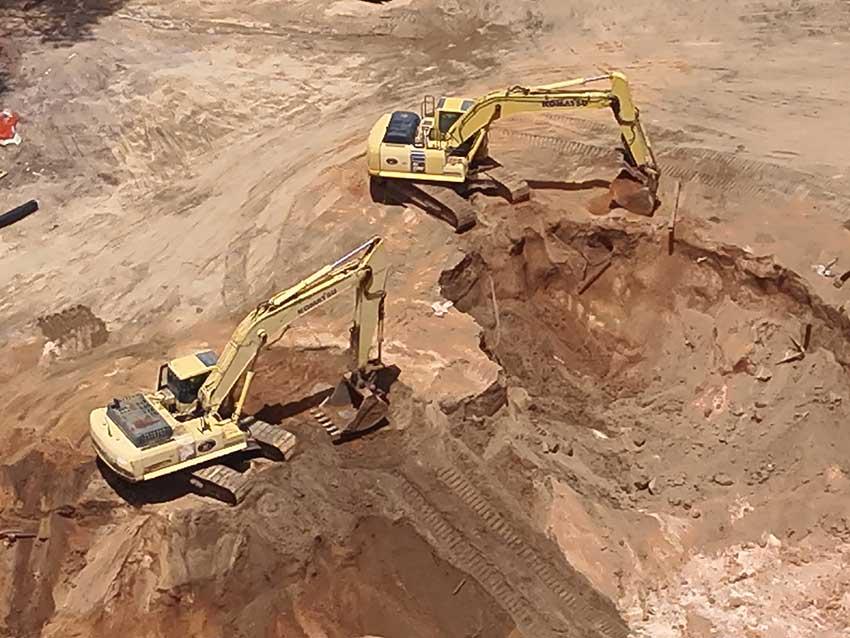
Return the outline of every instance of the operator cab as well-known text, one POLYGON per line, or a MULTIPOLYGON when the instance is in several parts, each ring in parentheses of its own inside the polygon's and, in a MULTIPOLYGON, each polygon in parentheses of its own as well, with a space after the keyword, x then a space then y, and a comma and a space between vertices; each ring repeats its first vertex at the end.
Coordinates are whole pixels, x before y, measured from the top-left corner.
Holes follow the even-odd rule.
POLYGON ((174 412, 181 414, 192 413, 198 406, 198 392, 217 362, 217 355, 211 350, 198 353, 178 358, 161 366, 156 389, 166 397, 165 403, 174 412))
POLYGON ((473 106, 474 101, 466 99, 445 97, 441 97, 434 105, 433 99, 423 101, 423 116, 426 118, 431 118, 436 125, 431 128, 429 136, 431 140, 437 140, 442 139, 449 130, 462 115, 473 106))

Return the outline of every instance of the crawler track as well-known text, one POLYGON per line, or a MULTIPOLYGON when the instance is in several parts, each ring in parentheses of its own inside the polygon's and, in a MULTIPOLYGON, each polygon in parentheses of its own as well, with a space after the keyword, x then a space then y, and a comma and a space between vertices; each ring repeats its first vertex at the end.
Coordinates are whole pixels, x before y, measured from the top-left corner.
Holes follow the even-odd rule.
POLYGON ((241 502, 251 489, 252 485, 251 477, 246 473, 240 472, 228 466, 219 464, 209 466, 193 472, 190 480, 194 486, 200 490, 203 495, 215 498, 231 505, 235 505, 241 502))
MULTIPOLYGON (((189 481, 203 495, 215 498, 231 505, 236 505, 242 502, 257 482, 257 469, 246 469, 246 471, 239 471, 225 464, 214 464, 192 472, 189 481)), ((270 424, 249 416, 243 423, 250 433, 255 447, 259 447, 265 456, 274 461, 288 460, 297 441, 295 435, 281 427, 270 424)))

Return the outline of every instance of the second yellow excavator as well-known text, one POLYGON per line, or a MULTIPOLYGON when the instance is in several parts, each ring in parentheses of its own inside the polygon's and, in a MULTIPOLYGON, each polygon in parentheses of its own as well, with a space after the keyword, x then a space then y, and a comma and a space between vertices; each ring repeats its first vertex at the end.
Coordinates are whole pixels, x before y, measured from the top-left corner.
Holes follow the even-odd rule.
POLYGON ((465 198, 471 187, 485 180, 493 184, 513 203, 529 197, 528 185, 502 166, 488 165, 488 133, 491 125, 498 119, 525 112, 591 108, 610 108, 620 129, 625 165, 619 179, 626 178, 638 187, 620 190, 629 201, 617 203, 643 214, 650 214, 657 204, 656 196, 660 174, 647 134, 641 123, 639 110, 634 104, 626 77, 620 72, 532 87, 517 86, 489 93, 477 99, 425 97, 420 114, 409 111, 398 111, 382 115, 370 131, 367 146, 367 159, 372 199, 384 199, 387 190, 403 197, 442 217, 448 216, 459 233, 475 224, 475 213, 465 198), (591 88, 602 81, 609 82, 610 88, 591 88))
POLYGON ((291 324, 347 289, 355 289, 355 308, 351 336, 352 371, 312 414, 335 442, 378 425, 386 416, 389 404, 375 381, 381 369, 385 290, 388 268, 381 237, 374 237, 344 256, 257 306, 236 328, 219 358, 211 350, 187 355, 161 365, 155 391, 114 399, 105 407, 94 409, 90 415, 90 437, 98 457, 124 482, 139 483, 176 473, 187 474, 190 485, 236 504, 248 491, 250 477, 222 462, 229 455, 251 448, 273 452, 272 458, 285 458, 295 444, 295 436, 282 428, 242 414, 253 378, 256 359, 266 347, 281 337, 291 324), (377 359, 369 358, 373 342, 377 342, 377 359))

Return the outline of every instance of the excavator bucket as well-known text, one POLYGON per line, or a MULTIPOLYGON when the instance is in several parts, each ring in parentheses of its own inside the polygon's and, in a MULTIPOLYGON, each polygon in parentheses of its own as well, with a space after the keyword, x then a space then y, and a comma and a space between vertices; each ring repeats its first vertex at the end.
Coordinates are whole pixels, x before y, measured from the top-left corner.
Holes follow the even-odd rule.
POLYGON ((609 190, 610 198, 613 204, 636 214, 647 216, 652 216, 657 204, 656 195, 654 191, 649 185, 638 180, 624 169, 611 183, 609 190))
POLYGON ((327 432, 335 443, 340 441, 356 433, 368 430, 378 425, 386 418, 389 407, 381 392, 375 386, 355 384, 346 377, 337 385, 332 394, 321 403, 319 407, 311 411, 314 417, 327 432))

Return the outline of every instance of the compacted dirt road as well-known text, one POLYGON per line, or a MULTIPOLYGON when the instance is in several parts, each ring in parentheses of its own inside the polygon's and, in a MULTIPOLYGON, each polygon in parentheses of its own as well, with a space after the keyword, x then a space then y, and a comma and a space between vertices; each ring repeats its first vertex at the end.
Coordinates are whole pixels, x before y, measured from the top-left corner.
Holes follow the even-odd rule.
POLYGON ((120 2, 11 3, 0 28, 0 107, 20 112, 22 145, 0 148, 2 210, 37 197, 42 210, 0 233, 0 384, 4 390, 0 466, 0 631, 3 636, 198 635, 340 637, 845 636, 850 629, 847 407, 850 321, 840 276, 848 270, 847 84, 840 81, 850 44, 846 2, 597 3, 519 2, 120 2), (309 415, 312 398, 344 370, 348 308, 338 303, 296 327, 262 359, 250 410, 298 435, 297 455, 284 465, 253 461, 254 488, 238 508, 199 497, 173 479, 132 490, 104 479, 86 437, 89 410, 152 384, 160 361, 204 346, 220 350, 236 322, 252 305, 374 234, 384 235, 392 262, 385 360, 399 367, 388 427, 344 446, 333 446, 309 415), (530 182, 532 201, 513 206, 497 198, 476 199, 480 223, 465 235, 413 208, 370 202, 363 160, 365 134, 377 115, 394 108, 415 108, 424 93, 476 95, 493 87, 555 81, 615 68, 628 73, 662 167, 662 204, 653 217, 591 212, 617 168, 615 127, 608 112, 519 117, 493 126, 491 152, 530 182), (672 254, 667 229, 679 183, 679 205, 672 254), (453 301, 444 317, 431 304, 453 301))

